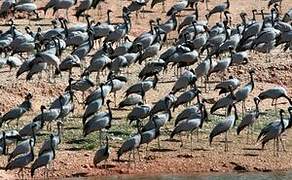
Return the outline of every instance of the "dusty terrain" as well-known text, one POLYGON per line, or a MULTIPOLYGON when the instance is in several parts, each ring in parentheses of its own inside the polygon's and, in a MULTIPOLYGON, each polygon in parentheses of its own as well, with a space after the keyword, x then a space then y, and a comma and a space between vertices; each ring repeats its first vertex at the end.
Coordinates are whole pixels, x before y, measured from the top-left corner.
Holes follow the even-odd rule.
MULTIPOLYGON (((280 152, 278 157, 274 157, 272 149, 272 142, 267 145, 266 150, 260 151, 260 145, 255 144, 255 139, 258 134, 259 129, 276 118, 270 100, 260 103, 260 110, 268 113, 262 116, 255 128, 254 140, 247 145, 245 131, 239 136, 235 135, 235 130, 229 133, 229 152, 224 152, 224 145, 220 142, 224 137, 217 137, 211 148, 208 143, 208 135, 217 122, 224 119, 220 117, 211 116, 211 122, 207 123, 201 131, 199 142, 195 141, 192 149, 186 137, 182 138, 185 143, 181 149, 179 140, 169 141, 169 130, 164 129, 161 138, 161 149, 157 149, 157 139, 150 144, 148 155, 145 154, 145 145, 140 148, 141 161, 136 153, 136 163, 127 163, 128 155, 124 155, 121 162, 116 162, 116 152, 123 140, 136 131, 133 127, 129 127, 125 119, 130 109, 124 110, 114 110, 114 125, 108 133, 110 137, 110 146, 111 154, 105 168, 103 163, 94 168, 92 161, 95 151, 98 147, 98 133, 93 133, 84 139, 82 135, 82 126, 80 117, 83 113, 82 106, 77 104, 77 111, 66 120, 62 143, 58 148, 56 157, 50 171, 50 177, 106 176, 124 174, 132 175, 163 174, 190 174, 196 172, 266 171, 292 170, 292 134, 288 131, 284 139, 286 139, 287 152, 280 152)), ((32 82, 26 82, 23 76, 19 79, 15 79, 16 69, 9 72, 7 67, 0 69, 1 76, 0 83, 0 112, 5 112, 21 102, 27 92, 33 92, 33 110, 21 119, 20 125, 23 125, 30 121, 39 111, 39 107, 43 104, 47 105, 60 94, 67 85, 66 73, 54 83, 48 83, 46 76, 39 81, 36 76, 32 82)), ((265 55, 250 53, 250 63, 246 66, 226 72, 225 78, 230 74, 236 75, 241 80, 243 85, 249 81, 247 70, 253 67, 256 71, 256 87, 248 99, 247 107, 253 108, 252 99, 264 89, 277 85, 282 85, 288 90, 288 94, 292 96, 292 60, 288 53, 282 53, 277 49, 270 54, 272 62, 266 63, 265 55)), ((165 74, 161 75, 158 86, 157 91, 153 90, 147 93, 147 103, 154 103, 170 91, 176 79, 172 69, 165 74)), ((144 18, 137 19, 133 16, 133 27, 130 34, 132 38, 149 29, 148 21, 157 17, 165 17, 160 13, 161 9, 160 4, 151 10, 148 4, 144 18)), ((258 0, 231 0, 231 7, 232 19, 235 25, 239 20, 238 14, 243 11, 249 12, 254 8, 261 9, 266 7, 267 2, 258 0)), ((120 4, 129 4, 131 1, 120 1, 116 3, 106 0, 106 3, 102 3, 102 15, 110 7, 113 11, 112 21, 120 22, 120 4)), ((143 66, 135 65, 130 68, 129 80, 126 87, 118 93, 118 102, 122 100, 124 90, 137 81, 137 74, 143 66)), ((33 29, 41 25, 44 29, 48 28, 52 12, 49 12, 46 19, 31 22, 33 29)), ((17 178, 17 170, 6 172, 0 169, 0 178, 17 178)), ((38 136, 37 150, 43 141, 51 132, 45 131, 38 136)), ((23 28, 28 20, 16 19, 17 28, 23 28)), ((291 5, 291 0, 284 0, 282 11, 285 12, 291 5)), ((212 91, 202 95, 206 98, 213 98, 217 96, 217 92, 212 91)), ((97 21, 105 21, 105 16, 96 18, 96 10, 89 13, 97 21)), ((5 167, 7 157, 0 156, 1 168, 5 167)), ((44 169, 36 170, 36 178, 42 178, 44 169)), ((206 13, 204 4, 199 5, 201 17, 206 13)), ((210 8, 222 1, 213 0, 209 4, 210 8)), ((214 15, 211 20, 211 24, 217 21, 219 17, 214 15)), ((166 1, 167 9, 171 6, 174 0, 166 1)), ((180 107, 173 113, 174 117, 184 108, 180 107)), ((173 120, 166 125, 170 130, 173 126, 173 120)), ((29 178, 29 169, 25 169, 25 178, 29 178)), ((287 102, 283 103, 280 107, 287 108, 287 102)), ((44 2, 37 1, 38 6, 42 6, 44 2)), ((75 17, 70 17, 70 22, 75 22, 75 17)), ((76 79, 80 71, 74 72, 76 79)), ((81 101, 81 93, 77 95, 80 101, 81 101)), ((213 75, 212 80, 218 80, 213 75)), ((8 28, 3 25, 1 29, 8 28)), ((181 16, 190 12, 186 11, 181 16)), ((175 38, 176 33, 171 34, 175 38)))

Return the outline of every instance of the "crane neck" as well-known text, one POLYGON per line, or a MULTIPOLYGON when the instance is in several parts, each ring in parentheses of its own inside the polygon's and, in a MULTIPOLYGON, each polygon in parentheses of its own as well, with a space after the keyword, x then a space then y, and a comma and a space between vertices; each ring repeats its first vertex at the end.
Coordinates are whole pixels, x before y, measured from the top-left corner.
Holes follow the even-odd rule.
POLYGON ((105 151, 108 152, 109 146, 108 136, 107 138, 106 136, 106 142, 105 151))
POLYGON ((291 110, 288 109, 289 116, 289 120, 288 124, 287 129, 292 127, 292 114, 291 110))
POLYGON ((61 139, 62 132, 61 127, 61 123, 58 123, 57 126, 57 132, 58 130, 57 134, 60 138, 61 139))
POLYGON ((107 104, 109 116, 109 126, 111 126, 112 118, 112 112, 109 101, 107 104))
POLYGON ((110 26, 111 22, 110 15, 110 11, 108 11, 107 14, 107 24, 109 24, 110 26))
POLYGON ((260 117, 259 116, 259 104, 258 100, 255 100, 255 105, 256 109, 255 113, 256 111, 256 118, 260 117))
POLYGON ((283 116, 283 111, 280 111, 280 117, 281 121, 280 122, 281 128, 281 132, 282 134, 285 130, 285 126, 283 116))
POLYGON ((153 88, 154 89, 156 89, 157 84, 159 79, 158 78, 156 74, 154 75, 153 88))
POLYGON ((55 159, 55 149, 53 145, 53 138, 54 138, 52 134, 50 137, 50 147, 52 151, 53 155, 53 158, 51 159, 55 159))
POLYGON ((245 15, 242 15, 240 16, 242 20, 242 23, 246 29, 246 20, 245 15))
POLYGON ((226 2, 226 5, 227 3, 226 9, 229 9, 230 5, 230 1, 228 0, 226 2))
POLYGON ((198 21, 199 15, 199 13, 197 3, 195 5, 195 20, 198 21))
POLYGON ((196 93, 197 102, 200 106, 201 102, 198 90, 196 90, 197 92, 196 91, 197 95, 196 93))
POLYGON ((103 88, 103 84, 101 84, 100 87, 101 91, 101 95, 102 105, 103 105, 105 100, 103 88))
POLYGON ((253 15, 252 20, 255 21, 256 21, 256 17, 255 12, 257 12, 253 10, 252 13, 253 15))
POLYGON ((35 125, 33 125, 32 130, 32 136, 34 143, 35 145, 36 143, 36 138, 35 129, 35 125))
POLYGON ((255 89, 254 88, 254 84, 255 86, 254 81, 253 73, 250 73, 250 78, 251 90, 255 89))
MULTIPOLYGON (((30 138, 29 144, 30 142, 30 150, 32 161, 33 161, 35 157, 34 152, 34 146, 31 139, 30 138)), ((35 142, 34 143, 35 145, 35 142)))
POLYGON ((141 93, 142 99, 144 102, 145 94, 145 90, 143 86, 143 83, 140 84, 141 88, 141 93))
POLYGON ((172 118, 172 114, 170 109, 167 109, 168 116, 168 120, 169 122, 172 118))
POLYGON ((233 126, 237 125, 236 124, 236 121, 239 119, 236 106, 234 105, 236 104, 233 104, 234 112, 235 119, 234 120, 234 125, 233 126))
POLYGON ((67 22, 63 20, 64 21, 62 21, 64 26, 65 32, 65 36, 68 37, 69 33, 68 31, 67 22))
POLYGON ((7 147, 6 140, 6 134, 4 130, 2 133, 3 150, 3 154, 6 155, 7 154, 7 150, 6 145, 7 147))

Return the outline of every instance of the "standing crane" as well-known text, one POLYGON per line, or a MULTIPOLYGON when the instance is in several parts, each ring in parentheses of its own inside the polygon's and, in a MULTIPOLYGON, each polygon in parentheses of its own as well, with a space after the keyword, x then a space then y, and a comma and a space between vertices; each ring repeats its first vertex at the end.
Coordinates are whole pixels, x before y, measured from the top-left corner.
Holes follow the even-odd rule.
POLYGON ((228 151, 228 131, 232 129, 232 127, 234 127, 238 118, 236 107, 234 104, 230 106, 229 105, 227 112, 227 116, 225 120, 217 124, 212 130, 209 136, 209 142, 211 146, 214 137, 217 136, 222 133, 225 133, 225 152, 228 151), (234 109, 234 114, 231 114, 232 106, 234 109))

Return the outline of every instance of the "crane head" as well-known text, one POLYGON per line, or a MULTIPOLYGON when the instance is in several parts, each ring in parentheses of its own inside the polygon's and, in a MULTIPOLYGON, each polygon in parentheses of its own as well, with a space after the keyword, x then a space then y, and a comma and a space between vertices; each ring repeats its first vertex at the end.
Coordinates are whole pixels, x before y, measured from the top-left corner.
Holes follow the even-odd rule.
POLYGON ((112 102, 109 98, 106 102, 108 104, 110 104, 112 102))
POLYGON ((254 96, 254 101, 255 103, 259 103, 260 102, 260 98, 256 96, 255 98, 254 96))
POLYGON ((282 109, 280 109, 280 114, 282 117, 283 113, 284 113, 286 112, 282 109))
POLYGON ((43 113, 43 109, 44 110, 47 108, 43 105, 42 104, 40 108, 43 113))
POLYGON ((252 70, 249 70, 249 74, 255 74, 255 70, 254 69, 250 69, 252 70))

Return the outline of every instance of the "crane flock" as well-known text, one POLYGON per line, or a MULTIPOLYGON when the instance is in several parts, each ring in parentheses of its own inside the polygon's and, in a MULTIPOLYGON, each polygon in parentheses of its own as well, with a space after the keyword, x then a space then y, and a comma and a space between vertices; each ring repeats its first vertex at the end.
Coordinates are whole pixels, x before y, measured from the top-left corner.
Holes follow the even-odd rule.
MULTIPOLYGON (((268 13, 261 9, 253 9, 249 18, 249 11, 231 15, 232 1, 219 3, 209 10, 208 0, 184 0, 173 2, 167 11, 165 4, 170 2, 163 0, 134 0, 127 6, 122 7, 118 13, 108 9, 106 22, 95 22, 93 12, 97 11, 99 18, 103 4, 102 0, 49 0, 41 8, 33 0, 3 0, 0 9, 0 17, 4 19, 8 29, 0 32, 0 67, 8 67, 15 75, 17 81, 23 81, 23 75, 27 83, 34 82, 59 83, 58 79, 62 79, 63 92, 51 102, 37 107, 40 111, 28 122, 24 122, 23 118, 32 112, 35 98, 33 92, 27 92, 22 103, 1 114, 0 123, 0 155, 9 156, 4 170, 19 169, 18 176, 24 178, 23 170, 29 166, 33 177, 40 167, 46 167, 46 176, 50 176, 48 168, 58 156, 58 152, 69 117, 76 113, 75 109, 81 109, 80 121, 84 138, 98 131, 99 147, 94 156, 93 163, 96 167, 101 161, 106 161, 112 156, 116 156, 119 161, 125 153, 129 153, 129 166, 132 158, 135 163, 135 152, 140 157, 140 148, 146 145, 146 155, 148 152, 148 146, 157 138, 159 149, 161 144, 159 137, 166 134, 171 139, 180 136, 180 149, 186 146, 181 135, 186 133, 191 138, 191 149, 193 149, 193 132, 197 131, 198 141, 200 130, 204 129, 204 125, 212 123, 212 116, 223 120, 212 126, 208 139, 211 146, 219 134, 225 134, 224 151, 230 151, 228 137, 236 126, 237 135, 247 128, 247 142, 260 143, 263 150, 267 142, 274 140, 274 155, 278 156, 280 149, 279 140, 282 145, 282 150, 286 150, 282 136, 292 125, 292 100, 286 89, 280 85, 263 90, 256 96, 252 97, 254 90, 258 88, 256 78, 261 72, 249 65, 254 60, 251 56, 257 54, 265 54, 264 58, 267 64, 271 62, 271 51, 276 50, 281 53, 292 54, 292 9, 282 13, 282 0, 270 0, 267 4, 268 13), (146 8, 154 8, 158 4, 162 4, 162 13, 167 18, 164 22, 160 16, 149 21, 150 29, 134 37, 130 35, 136 24, 132 21, 145 18, 146 8), (121 144, 116 152, 109 152, 113 139, 109 131, 116 123, 124 123, 128 126, 134 126, 136 130, 121 144), (263 114, 261 104, 267 99, 271 99, 277 115, 270 117, 271 121, 261 130, 255 142, 252 137, 256 132, 253 128, 263 114), (39 20, 43 13, 45 17, 52 8, 51 28, 35 27, 30 26, 33 14, 39 20), (21 13, 28 15, 29 26, 24 27, 25 33, 21 30, 14 19, 21 13), (46 126, 51 133, 38 149, 36 145, 39 141, 39 135, 46 126), (173 72, 174 83, 171 88, 164 87, 165 74, 173 72), (166 96, 160 96, 153 104, 149 104, 151 94, 162 89, 166 96), (130 110, 123 122, 116 122, 115 113, 126 110, 130 110), (248 70, 242 74, 248 81, 242 83, 236 71, 244 67, 248 70), (121 15, 122 22, 112 23, 111 13, 121 15), (277 103, 280 97, 288 102, 278 110, 277 103), (199 4, 206 2, 207 13, 203 16, 199 4), (72 23, 73 16, 80 22, 83 16, 86 23, 72 23), (215 20, 216 13, 221 16, 213 26, 210 19, 215 20), (231 20, 236 16, 242 20, 236 24, 231 20), (247 103, 248 99, 253 99, 250 112, 247 103), (216 93, 215 97, 210 97, 210 92, 216 93), (139 80, 131 84, 133 77, 139 80), (138 72, 134 72, 133 67, 138 67, 138 72), (183 18, 183 12, 189 13, 183 18), (59 14, 64 9, 65 15, 59 14), (57 126, 56 132, 51 127, 57 126), (241 103, 241 114, 238 110, 241 103), (42 78, 45 73, 47 80, 42 78), (15 145, 14 150, 8 150, 15 145), (107 111, 101 110, 107 107, 107 111), (174 118, 173 113, 178 114, 174 118), (39 149, 38 154, 34 153, 39 149)), ((288 62, 290 58, 287 54, 287 59, 281 59, 288 62)), ((77 139, 83 137, 71 137, 77 139)))

